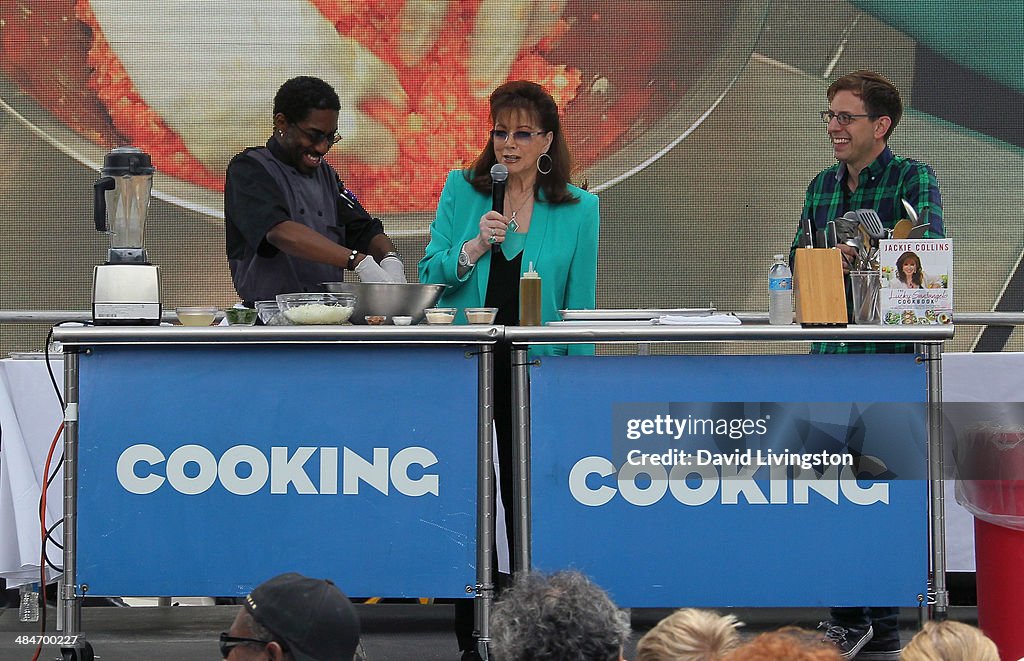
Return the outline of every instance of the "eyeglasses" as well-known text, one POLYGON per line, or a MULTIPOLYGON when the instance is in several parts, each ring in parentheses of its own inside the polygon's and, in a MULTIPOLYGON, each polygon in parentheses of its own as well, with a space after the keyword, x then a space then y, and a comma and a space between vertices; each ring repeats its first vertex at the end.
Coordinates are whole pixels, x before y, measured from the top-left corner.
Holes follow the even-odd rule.
POLYGON ((548 133, 548 131, 526 131, 522 130, 511 132, 495 129, 490 131, 490 134, 495 141, 503 142, 507 142, 510 136, 514 138, 515 142, 520 143, 529 143, 534 136, 540 135, 548 133))
POLYGON ((230 636, 227 632, 221 632, 219 639, 219 647, 222 659, 226 659, 235 647, 246 644, 256 644, 264 646, 273 641, 242 637, 230 636))
POLYGON ((835 113, 830 110, 826 110, 819 113, 821 118, 824 123, 828 124, 832 119, 836 119, 839 124, 845 126, 850 124, 855 118, 867 118, 876 119, 882 115, 868 114, 854 114, 843 112, 835 113))
POLYGON ((299 131, 315 146, 327 141, 329 147, 339 142, 342 138, 336 130, 328 134, 315 129, 307 129, 296 125, 292 125, 299 131))

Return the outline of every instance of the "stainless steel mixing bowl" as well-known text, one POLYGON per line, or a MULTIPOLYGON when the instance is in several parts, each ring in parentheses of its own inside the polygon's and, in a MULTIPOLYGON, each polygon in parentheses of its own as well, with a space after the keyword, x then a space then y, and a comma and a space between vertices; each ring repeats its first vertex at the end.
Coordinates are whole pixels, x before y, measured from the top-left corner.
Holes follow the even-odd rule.
POLYGON ((367 283, 345 282, 324 282, 324 287, 330 292, 352 293, 356 295, 356 306, 350 321, 354 324, 366 324, 365 315, 382 315, 388 317, 385 323, 389 323, 395 315, 411 316, 413 325, 422 322, 424 318, 424 310, 434 306, 444 290, 446 285, 407 283, 367 283))

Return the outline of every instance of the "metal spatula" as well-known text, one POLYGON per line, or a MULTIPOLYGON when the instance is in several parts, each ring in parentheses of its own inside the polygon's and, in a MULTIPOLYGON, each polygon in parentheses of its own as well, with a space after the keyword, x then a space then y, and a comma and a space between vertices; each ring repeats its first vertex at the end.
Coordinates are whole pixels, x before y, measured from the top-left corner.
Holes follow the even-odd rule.
POLYGON ((854 212, 862 225, 866 229, 869 235, 876 240, 888 238, 888 233, 876 211, 872 209, 859 209, 854 212))

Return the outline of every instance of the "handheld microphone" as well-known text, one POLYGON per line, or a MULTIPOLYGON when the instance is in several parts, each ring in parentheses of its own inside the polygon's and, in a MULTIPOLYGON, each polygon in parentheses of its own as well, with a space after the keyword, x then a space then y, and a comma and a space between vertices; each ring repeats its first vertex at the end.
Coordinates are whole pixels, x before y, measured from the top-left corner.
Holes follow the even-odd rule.
MULTIPOLYGON (((490 175, 492 183, 492 210, 496 211, 500 214, 503 214, 506 185, 509 173, 507 167, 501 163, 497 163, 490 168, 490 175)), ((497 253, 501 249, 499 244, 496 243, 492 245, 492 253, 497 253)))

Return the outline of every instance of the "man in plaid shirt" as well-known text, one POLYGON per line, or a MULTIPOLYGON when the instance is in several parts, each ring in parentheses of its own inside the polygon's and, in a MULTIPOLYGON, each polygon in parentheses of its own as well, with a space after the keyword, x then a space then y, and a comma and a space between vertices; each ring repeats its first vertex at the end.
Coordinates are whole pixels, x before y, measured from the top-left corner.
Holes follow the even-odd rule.
MULTIPOLYGON (((824 229, 826 223, 849 211, 863 208, 874 209, 888 229, 906 215, 902 202, 905 198, 917 211, 919 224, 928 223, 927 238, 944 238, 944 231, 940 193, 934 173, 927 164, 894 155, 886 143, 902 116, 902 104, 899 92, 892 83, 877 73, 861 70, 836 79, 827 90, 829 109, 821 112, 837 163, 818 174, 808 186, 801 218, 812 218, 815 229, 824 229)), ((842 658, 862 661, 899 660, 900 648, 897 609, 888 607, 832 608, 830 621, 822 623, 826 639, 836 645, 842 658)), ((811 353, 900 353, 913 351, 913 345, 897 343, 815 343, 811 353)), ((848 271, 856 253, 854 248, 841 243, 844 271, 848 271)), ((801 227, 794 238, 791 256, 804 239, 801 227)))
MULTIPOLYGON (((897 221, 907 216, 901 200, 906 199, 917 210, 919 224, 928 224, 926 238, 945 238, 940 193, 934 171, 925 163, 894 155, 886 143, 902 116, 902 104, 899 92, 888 80, 876 73, 862 70, 851 73, 836 80, 828 89, 829 110, 821 112, 837 163, 818 174, 808 186, 801 218, 812 218, 816 229, 823 230, 827 222, 842 216, 846 212, 864 208, 876 210, 885 227, 892 229, 897 221)), ((913 350, 912 345, 901 343, 876 344, 870 343, 815 343, 812 353, 905 353, 913 350)), ((838 248, 843 252, 844 271, 848 271, 857 250, 841 243, 838 248)), ((790 259, 804 240, 802 228, 798 228, 791 248, 790 259)))

